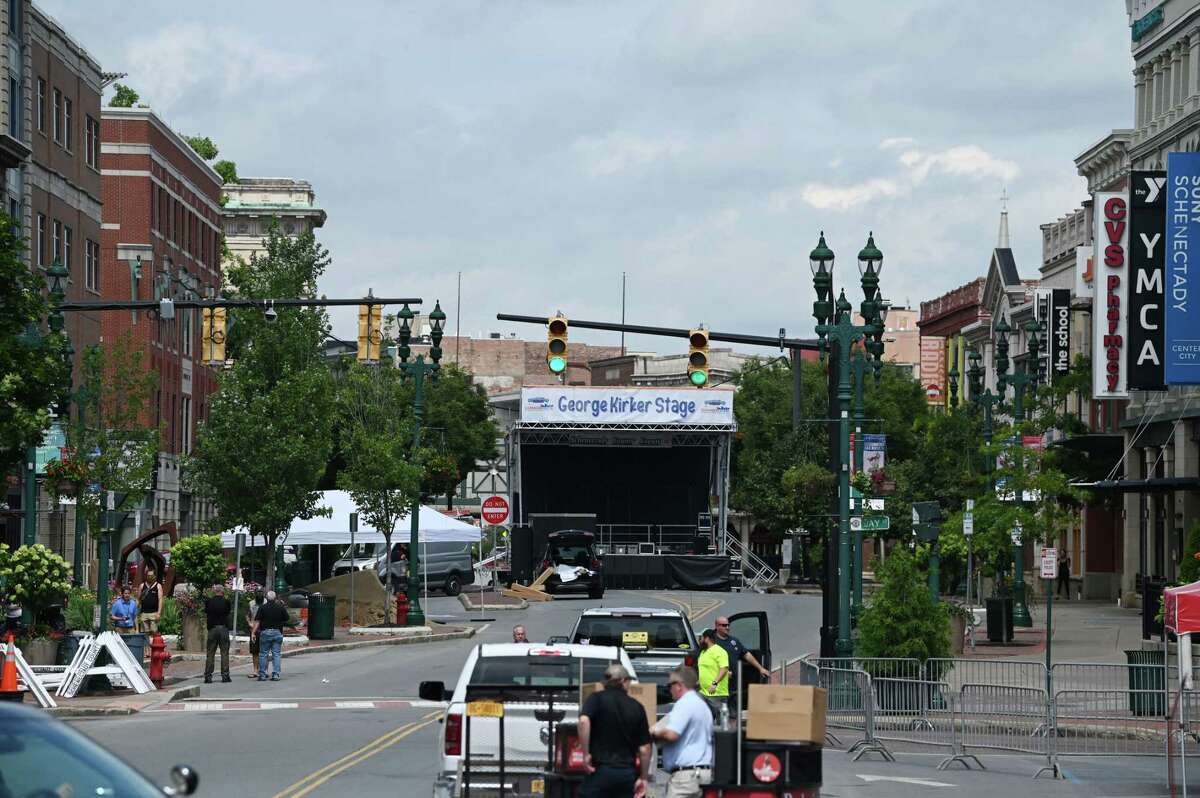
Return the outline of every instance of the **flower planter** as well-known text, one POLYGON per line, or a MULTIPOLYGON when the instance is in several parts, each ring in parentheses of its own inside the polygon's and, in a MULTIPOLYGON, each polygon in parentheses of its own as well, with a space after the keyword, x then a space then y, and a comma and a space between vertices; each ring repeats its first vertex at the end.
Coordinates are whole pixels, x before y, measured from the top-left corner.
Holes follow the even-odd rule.
POLYGON ((957 615, 951 615, 950 620, 950 652, 952 657, 957 657, 962 655, 964 651, 964 643, 966 627, 966 619, 957 615))
POLYGON ((181 649, 195 652, 204 651, 206 643, 206 627, 204 615, 182 615, 181 649))
POLYGON ((60 640, 44 638, 36 638, 28 642, 21 653, 28 665, 57 665, 57 660, 60 640))

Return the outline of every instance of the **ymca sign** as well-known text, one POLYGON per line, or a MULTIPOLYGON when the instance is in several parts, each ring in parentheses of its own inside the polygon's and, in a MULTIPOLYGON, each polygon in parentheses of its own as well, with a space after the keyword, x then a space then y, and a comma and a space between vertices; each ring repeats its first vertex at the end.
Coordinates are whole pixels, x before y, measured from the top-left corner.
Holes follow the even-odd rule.
POLYGON ((1097 217, 1095 226, 1096 236, 1095 294, 1093 316, 1093 394, 1095 398, 1128 398, 1125 356, 1128 327, 1127 305, 1129 277, 1128 259, 1129 239, 1128 199, 1123 192, 1098 192, 1095 196, 1097 217))
POLYGON ((1128 308, 1128 338, 1126 353, 1127 387, 1132 390, 1165 391, 1163 363, 1164 340, 1163 325, 1164 286, 1163 280, 1166 246, 1164 238, 1166 207, 1166 173, 1162 171, 1135 171, 1131 173, 1129 277, 1131 284, 1128 308))
POLYGON ((1169 384, 1200 384, 1200 309, 1191 299, 1190 268, 1200 246, 1200 153, 1168 153, 1166 226, 1167 250, 1164 283, 1166 307, 1164 336, 1165 382, 1169 384))

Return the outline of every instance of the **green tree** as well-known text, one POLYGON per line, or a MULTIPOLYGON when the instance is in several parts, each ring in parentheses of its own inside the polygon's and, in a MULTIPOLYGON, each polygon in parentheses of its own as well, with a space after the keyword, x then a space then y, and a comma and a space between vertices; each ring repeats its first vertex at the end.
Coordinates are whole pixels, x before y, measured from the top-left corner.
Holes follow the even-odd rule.
POLYGON ((1183 560, 1180 565, 1179 572, 1179 580, 1181 584, 1189 584, 1200 579, 1200 540, 1200 522, 1194 522, 1189 531, 1183 560))
POLYGON ((235 162, 223 159, 212 164, 213 168, 222 179, 224 184, 235 184, 240 182, 237 172, 237 167, 235 162))
POLYGON ((215 585, 223 585, 226 580, 226 567, 220 535, 193 535, 173 545, 171 549, 171 564, 178 579, 189 584, 203 596, 215 585))
MULTIPOLYGON (((197 492, 213 498, 217 509, 214 527, 220 531, 244 526, 251 535, 265 537, 269 552, 267 580, 274 582, 276 545, 296 518, 309 518, 323 513, 318 486, 332 449, 335 386, 320 349, 329 327, 323 308, 279 308, 274 322, 258 309, 238 313, 230 327, 228 353, 235 362, 221 377, 219 390, 212 400, 208 420, 201 425, 193 455, 185 460, 185 480, 197 492)), ((315 297, 317 281, 329 263, 328 254, 309 232, 294 239, 283 236, 275 224, 270 228, 263 252, 227 270, 231 294, 238 298, 315 297)))
MULTIPOLYGON (((446 495, 449 506, 454 491, 479 460, 496 457, 499 431, 492 417, 484 388, 473 383, 471 374, 449 363, 440 369, 436 379, 425 383, 426 414, 424 423, 423 444, 437 452, 425 454, 427 494, 432 495, 446 495)), ((414 388, 410 381, 404 385, 404 406, 411 408, 414 388)))
POLYGON ((0 474, 23 459, 26 448, 39 443, 51 420, 50 407, 62 398, 69 383, 70 368, 64 357, 65 338, 59 334, 30 336, 27 331, 40 328, 51 308, 44 295, 45 281, 22 260, 23 246, 19 238, 19 226, 10 218, 0 213, 0 365, 0 407, 5 409, 0 414, 0 474))
POLYGON ((140 98, 138 92, 126 85, 119 83, 114 84, 115 93, 108 106, 115 107, 130 108, 135 106, 138 102, 140 98))
MULTIPOLYGON (((880 589, 872 596, 861 614, 858 625, 859 639, 858 655, 865 658, 913 658, 923 662, 928 659, 945 657, 949 655, 948 614, 944 605, 932 598, 926 580, 912 554, 898 546, 888 557, 878 575, 881 581, 880 589)), ((881 671, 872 675, 880 676, 900 675, 881 671)))
POLYGON ((203 137, 198 136, 184 136, 183 138, 196 153, 205 161, 211 161, 216 158, 219 153, 219 149, 209 137, 203 137))

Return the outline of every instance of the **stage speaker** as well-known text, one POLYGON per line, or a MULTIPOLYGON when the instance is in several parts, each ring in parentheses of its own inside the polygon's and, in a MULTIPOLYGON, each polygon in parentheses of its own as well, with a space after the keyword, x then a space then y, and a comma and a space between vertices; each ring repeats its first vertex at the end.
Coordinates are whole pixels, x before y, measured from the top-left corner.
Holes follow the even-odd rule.
POLYGON ((533 578, 531 574, 533 567, 533 531, 528 525, 518 524, 513 526, 510 535, 510 545, 511 577, 515 582, 526 583, 533 578))

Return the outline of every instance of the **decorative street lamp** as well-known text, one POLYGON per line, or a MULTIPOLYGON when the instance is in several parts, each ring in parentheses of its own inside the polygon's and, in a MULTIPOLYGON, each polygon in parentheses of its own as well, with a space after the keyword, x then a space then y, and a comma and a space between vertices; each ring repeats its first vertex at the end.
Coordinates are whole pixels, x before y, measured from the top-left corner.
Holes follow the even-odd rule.
MULTIPOLYGON (((834 254, 827 246, 822 232, 817 246, 809 256, 817 299, 813 303, 813 315, 817 322, 815 329, 824 355, 826 344, 836 344, 839 439, 837 468, 838 486, 838 594, 837 633, 835 652, 838 657, 852 657, 851 609, 850 464, 849 454, 852 351, 856 343, 876 334, 879 327, 878 277, 882 263, 882 253, 877 249, 871 235, 859 256, 859 269, 865 299, 861 306, 865 324, 860 326, 853 324, 850 314, 852 306, 841 290, 834 304, 832 274, 834 254)), ((859 367, 859 374, 865 373, 865 357, 859 367)), ((858 441, 857 449, 861 451, 863 442, 858 441)))
MULTIPOLYGON (((440 344, 443 337, 443 328, 446 317, 438 301, 429 317, 432 327, 429 360, 420 354, 410 363, 411 350, 410 345, 412 331, 410 323, 415 315, 406 303, 397 315, 401 321, 398 352, 400 363, 399 367, 405 377, 413 379, 414 386, 413 412, 414 416, 413 453, 415 458, 420 448, 422 422, 424 417, 424 404, 423 387, 426 373, 431 380, 436 380, 442 355, 440 344)), ((411 509, 411 518, 409 552, 408 597, 410 605, 407 624, 411 626, 423 626, 426 622, 420 599, 421 590, 420 567, 419 518, 421 507, 421 499, 419 490, 411 509)))

